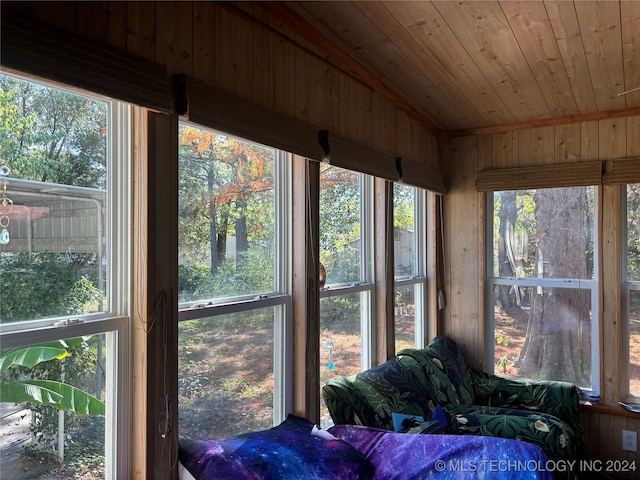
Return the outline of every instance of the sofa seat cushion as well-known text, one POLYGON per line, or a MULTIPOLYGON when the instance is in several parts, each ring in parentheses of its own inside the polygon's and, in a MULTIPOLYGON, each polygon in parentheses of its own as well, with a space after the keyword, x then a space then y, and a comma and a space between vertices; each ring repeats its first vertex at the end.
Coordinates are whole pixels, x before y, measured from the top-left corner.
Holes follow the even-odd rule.
POLYGON ((473 378, 467 365, 455 342, 448 337, 440 336, 433 339, 425 349, 406 349, 399 352, 398 357, 410 357, 420 364, 429 380, 430 397, 437 403, 449 408, 474 405, 474 397, 473 378))
POLYGON ((579 449, 582 443, 576 432, 570 425, 554 416, 542 413, 523 410, 482 406, 457 407, 450 411, 450 429, 452 433, 491 436, 520 440, 535 444, 541 448, 551 460, 577 458, 579 449))

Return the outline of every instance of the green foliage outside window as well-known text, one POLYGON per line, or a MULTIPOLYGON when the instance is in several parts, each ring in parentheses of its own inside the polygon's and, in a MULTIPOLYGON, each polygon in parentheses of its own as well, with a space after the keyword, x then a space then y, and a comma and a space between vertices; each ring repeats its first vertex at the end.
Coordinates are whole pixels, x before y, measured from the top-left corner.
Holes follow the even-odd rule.
POLYGON ((64 316, 84 312, 87 304, 96 304, 102 300, 103 294, 96 288, 92 279, 86 275, 79 265, 86 266, 86 262, 72 259, 66 255, 41 252, 30 254, 8 254, 0 256, 0 288, 2 295, 0 306, 0 323, 37 319, 47 316, 64 316))

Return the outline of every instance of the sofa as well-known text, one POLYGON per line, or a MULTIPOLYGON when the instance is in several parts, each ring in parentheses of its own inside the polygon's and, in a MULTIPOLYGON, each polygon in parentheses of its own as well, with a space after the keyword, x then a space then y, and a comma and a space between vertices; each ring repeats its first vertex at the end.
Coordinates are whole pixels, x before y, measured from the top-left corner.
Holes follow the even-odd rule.
POLYGON ((553 467, 540 448, 530 444, 508 439, 463 435, 412 435, 356 425, 336 425, 327 430, 320 429, 308 420, 290 415, 281 424, 266 430, 251 432, 219 440, 206 440, 180 439, 178 471, 180 480, 223 480, 234 479, 257 480, 422 480, 427 478, 437 480, 475 480, 479 478, 490 478, 494 480, 552 480, 553 467))
POLYGON ((500 377, 477 370, 467 365, 455 342, 451 338, 441 336, 434 338, 425 349, 404 349, 386 363, 353 376, 331 378, 322 389, 322 396, 335 425, 361 425, 394 431, 393 414, 415 415, 430 421, 436 412, 445 411, 445 418, 440 420, 445 434, 491 436, 525 441, 541 448, 550 460, 580 459, 585 457, 583 430, 579 403, 580 391, 574 384, 556 381, 538 381, 500 377))

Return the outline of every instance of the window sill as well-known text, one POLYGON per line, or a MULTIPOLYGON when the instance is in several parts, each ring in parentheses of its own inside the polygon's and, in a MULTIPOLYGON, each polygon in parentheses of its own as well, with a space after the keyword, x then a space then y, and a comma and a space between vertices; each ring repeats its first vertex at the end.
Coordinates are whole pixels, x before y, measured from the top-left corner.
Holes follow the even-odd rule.
POLYGON ((617 405, 613 406, 600 404, 593 404, 587 401, 580 401, 581 410, 582 412, 597 413, 605 414, 628 417, 633 418, 640 419, 640 414, 633 413, 628 411, 617 405))

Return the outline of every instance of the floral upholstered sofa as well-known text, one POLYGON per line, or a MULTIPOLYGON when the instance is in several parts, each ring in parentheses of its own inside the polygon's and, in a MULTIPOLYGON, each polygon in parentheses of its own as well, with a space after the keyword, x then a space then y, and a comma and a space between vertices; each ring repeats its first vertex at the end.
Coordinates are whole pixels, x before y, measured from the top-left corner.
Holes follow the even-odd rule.
POLYGON ((330 380, 323 386, 322 395, 335 425, 352 424, 394 430, 393 413, 421 416, 426 420, 432 418, 434 410, 445 412, 444 433, 490 436, 522 440, 539 446, 550 460, 578 459, 584 456, 583 430, 579 404, 579 389, 570 383, 554 381, 535 381, 519 379, 509 379, 481 372, 469 367, 452 339, 442 336, 434 338, 425 349, 406 349, 382 365, 349 377, 337 377, 330 380))

